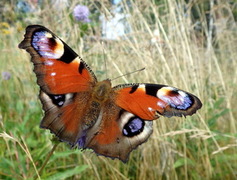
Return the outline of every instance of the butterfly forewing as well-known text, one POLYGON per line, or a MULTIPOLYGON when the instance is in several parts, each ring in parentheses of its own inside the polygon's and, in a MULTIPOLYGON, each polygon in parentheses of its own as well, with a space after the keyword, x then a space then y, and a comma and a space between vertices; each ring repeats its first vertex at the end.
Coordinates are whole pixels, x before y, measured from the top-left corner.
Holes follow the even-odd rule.
POLYGON ((197 110, 201 108, 202 104, 200 100, 195 96, 191 94, 176 88, 164 85, 152 84, 130 84, 126 85, 121 85, 114 87, 115 93, 116 91, 117 96, 115 100, 115 103, 122 108, 138 116, 143 119, 148 120, 152 120, 157 119, 160 115, 169 117, 174 116, 185 116, 194 114, 197 110))
POLYGON ((27 26, 25 37, 23 41, 19 45, 20 48, 25 49, 31 54, 31 59, 34 64, 34 71, 37 77, 37 81, 42 90, 48 93, 53 94, 63 94, 84 91, 86 91, 96 83, 96 78, 94 74, 90 69, 86 63, 65 43, 59 38, 46 28, 42 26, 37 25, 27 26))

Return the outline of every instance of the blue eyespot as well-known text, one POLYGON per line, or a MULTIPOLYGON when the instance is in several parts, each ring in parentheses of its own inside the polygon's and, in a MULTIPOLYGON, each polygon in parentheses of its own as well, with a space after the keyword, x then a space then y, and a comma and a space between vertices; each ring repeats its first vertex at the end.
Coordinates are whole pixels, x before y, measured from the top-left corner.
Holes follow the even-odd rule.
POLYGON ((140 134, 143 131, 145 124, 144 120, 141 119, 137 117, 134 117, 130 119, 125 125, 123 129, 123 135, 130 137, 140 134))

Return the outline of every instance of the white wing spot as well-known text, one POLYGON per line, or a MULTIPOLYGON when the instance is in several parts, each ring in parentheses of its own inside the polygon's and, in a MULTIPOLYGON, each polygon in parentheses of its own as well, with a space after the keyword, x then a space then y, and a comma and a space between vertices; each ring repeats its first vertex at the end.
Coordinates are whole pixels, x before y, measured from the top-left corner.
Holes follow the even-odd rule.
POLYGON ((155 111, 153 108, 149 107, 148 106, 148 111, 152 112, 155 111))
POLYGON ((52 61, 48 60, 46 60, 45 63, 45 65, 52 66, 54 63, 52 61))
POLYGON ((52 72, 51 75, 51 76, 55 76, 56 74, 56 72, 52 72))
POLYGON ((187 95, 185 92, 184 92, 179 90, 178 92, 183 98, 188 96, 187 95))
POLYGON ((140 84, 138 88, 144 91, 145 91, 145 84, 140 84))
POLYGON ((52 38, 53 37, 51 33, 47 32, 46 31, 45 36, 48 38, 52 38))
POLYGON ((73 97, 73 93, 69 93, 67 94, 66 95, 66 100, 68 100, 72 98, 73 97))
POLYGON ((158 101, 157 103, 157 107, 158 106, 162 108, 165 108, 166 106, 166 104, 164 102, 160 101, 158 101))

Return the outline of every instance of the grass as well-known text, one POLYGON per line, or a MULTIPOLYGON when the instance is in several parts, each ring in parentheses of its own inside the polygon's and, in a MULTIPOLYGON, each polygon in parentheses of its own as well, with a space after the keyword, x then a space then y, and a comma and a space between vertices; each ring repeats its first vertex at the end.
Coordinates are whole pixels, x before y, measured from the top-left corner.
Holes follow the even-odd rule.
POLYGON ((71 14, 73 8, 77 3, 73 0, 68 9, 60 12, 55 9, 49 8, 51 3, 45 3, 41 9, 30 14, 18 14, 14 12, 15 4, 11 1, 5 5, 6 15, 1 15, 2 21, 9 24, 1 23, 0 44, 0 72, 10 72, 12 77, 8 80, 0 79, 0 179, 152 179, 237 179, 237 111, 236 107, 237 99, 237 60, 237 29, 234 17, 236 2, 228 3, 220 0, 214 4, 208 4, 211 10, 207 11, 205 1, 186 4, 187 13, 184 13, 184 2, 172 0, 168 1, 151 1, 145 0, 132 2, 132 8, 125 6, 130 15, 129 21, 133 30, 128 40, 112 41, 103 41, 100 37, 100 27, 97 20, 99 12, 108 14, 109 4, 105 2, 99 5, 96 1, 88 1, 89 8, 94 10, 91 17, 92 21, 90 25, 84 25, 74 21, 71 14), (116 77, 127 72, 146 67, 145 71, 126 76, 113 81, 113 85, 130 82, 144 82, 166 84, 186 90, 200 97, 204 107, 191 117, 183 118, 160 118, 154 122, 154 132, 147 142, 131 153, 129 161, 125 164, 119 161, 98 156, 89 150, 83 151, 69 149, 66 144, 60 143, 39 176, 39 171, 54 143, 52 134, 38 127, 43 114, 38 97, 38 88, 28 54, 18 49, 17 46, 23 37, 25 26, 30 24, 41 24, 47 27, 64 39, 89 65, 97 75, 99 80, 116 77), (201 25, 190 15, 194 8, 201 25), (205 16, 207 12, 211 13, 211 21, 207 21, 205 16), (154 30, 159 30, 160 34, 154 34, 154 30), (151 43, 151 39, 156 39, 156 43, 151 43))

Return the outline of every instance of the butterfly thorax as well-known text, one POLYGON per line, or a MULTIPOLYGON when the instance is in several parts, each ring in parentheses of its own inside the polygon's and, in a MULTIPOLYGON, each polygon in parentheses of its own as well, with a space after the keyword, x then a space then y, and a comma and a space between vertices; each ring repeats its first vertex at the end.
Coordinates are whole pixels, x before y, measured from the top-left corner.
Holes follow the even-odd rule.
POLYGON ((111 85, 111 81, 108 79, 97 83, 93 89, 92 94, 92 100, 101 104, 105 103, 108 100, 112 90, 111 85))

